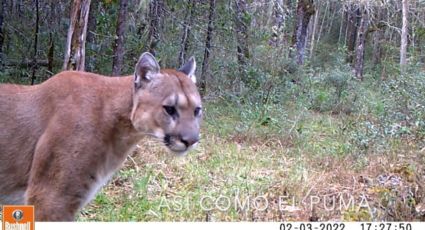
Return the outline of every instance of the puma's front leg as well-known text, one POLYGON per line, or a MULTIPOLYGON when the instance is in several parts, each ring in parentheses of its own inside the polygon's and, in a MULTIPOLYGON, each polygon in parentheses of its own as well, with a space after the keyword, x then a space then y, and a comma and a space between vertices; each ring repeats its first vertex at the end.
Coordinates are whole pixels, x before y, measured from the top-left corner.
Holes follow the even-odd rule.
POLYGON ((27 203, 35 206, 35 221, 73 221, 76 213, 78 210, 77 200, 71 201, 65 199, 61 196, 50 190, 55 190, 52 188, 46 187, 46 190, 39 190, 36 185, 35 187, 29 187, 27 193, 27 203))
POLYGON ((61 169, 55 172, 54 175, 45 176, 31 179, 26 192, 26 203, 35 206, 35 217, 36 221, 73 221, 76 214, 84 201, 83 198, 87 192, 88 189, 83 189, 77 184, 75 180, 70 180, 73 176, 65 170, 61 169), (66 179, 62 176, 68 174, 70 178, 66 179))
POLYGON ((80 138, 85 135, 73 133, 57 135, 57 132, 45 132, 37 144, 31 169, 27 190, 25 195, 26 203, 35 206, 35 217, 37 221, 72 221, 79 210, 88 200, 99 180, 99 171, 104 163, 104 146, 100 143, 89 143, 80 138))

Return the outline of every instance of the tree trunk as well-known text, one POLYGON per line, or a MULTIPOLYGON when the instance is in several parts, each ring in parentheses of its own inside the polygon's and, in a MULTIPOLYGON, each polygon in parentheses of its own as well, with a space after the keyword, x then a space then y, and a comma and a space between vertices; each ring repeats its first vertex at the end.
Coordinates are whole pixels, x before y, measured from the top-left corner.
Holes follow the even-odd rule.
POLYGON ((3 47, 5 34, 4 27, 4 15, 6 11, 6 1, 4 0, 2 0, 0 7, 0 70, 4 69, 3 68, 4 60, 3 62, 4 57, 3 52, 3 47))
POLYGON ((272 12, 273 20, 272 33, 269 42, 270 45, 274 47, 278 47, 280 45, 282 38, 285 20, 285 14, 283 6, 283 0, 274 0, 273 3, 273 14, 272 12))
POLYGON ((400 67, 402 71, 404 70, 407 63, 407 53, 408 33, 408 0, 402 0, 402 31, 401 35, 400 54, 400 67))
POLYGON ((309 54, 310 60, 313 56, 314 50, 314 46, 315 42, 316 32, 319 20, 319 12, 320 8, 319 7, 315 13, 312 29, 311 33, 310 46, 310 52, 309 54))
POLYGON ((248 42, 248 32, 249 20, 247 16, 248 12, 247 11, 247 5, 245 0, 235 0, 234 5, 236 14, 235 15, 235 25, 234 23, 236 33, 237 47, 237 57, 239 68, 239 73, 243 81, 245 81, 245 76, 246 66, 248 61, 250 57, 248 42))
POLYGON ((183 32, 180 45, 180 51, 178 61, 178 66, 182 66, 185 63, 186 55, 189 45, 189 38, 191 29, 193 22, 193 16, 195 12, 195 7, 196 1, 194 0, 188 0, 187 6, 188 6, 183 26, 183 32))
MULTIPOLYGON (((419 62, 423 64, 425 64, 425 55, 424 50, 425 52, 425 46, 424 41, 425 39, 423 39, 425 34, 417 34, 419 35, 415 36, 416 42, 417 52, 419 56, 419 62)), ((423 11, 418 13, 419 17, 417 18, 425 18, 425 8, 423 11)))
POLYGON ((152 0, 149 4, 149 15, 150 23, 149 32, 148 36, 149 52, 155 56, 156 54, 156 48, 159 42, 160 42, 159 27, 162 14, 162 0, 152 0))
POLYGON ((320 24, 320 28, 318 32, 317 39, 316 39, 318 44, 320 41, 321 36, 323 32, 324 25, 327 17, 327 15, 329 11, 329 3, 330 5, 329 1, 326 1, 326 5, 322 16, 322 22, 320 24))
POLYGON ((341 40, 343 37, 343 30, 346 26, 345 14, 343 10, 341 10, 341 14, 340 25, 338 39, 338 46, 342 45, 341 44, 341 40))
POLYGON ((347 62, 352 64, 353 63, 357 37, 360 18, 361 16, 360 8, 358 6, 352 5, 351 5, 348 10, 347 14, 348 14, 347 28, 348 32, 347 39, 348 37, 347 44, 347 62))
MULTIPOLYGON (((52 73, 53 75, 54 57, 54 50, 55 46, 54 37, 54 33, 51 29, 49 32, 48 39, 48 46, 47 57, 48 63, 47 68, 51 75, 52 73)), ((56 1, 52 0, 50 0, 49 3, 49 10, 48 22, 50 26, 56 25, 55 24, 55 18, 56 1)))
POLYGON ((315 8, 313 0, 299 0, 297 7, 296 24, 293 39, 293 44, 296 49, 296 63, 299 65, 303 65, 304 63, 305 46, 306 42, 307 29, 311 17, 315 12, 315 8))
POLYGON ((383 27, 381 20, 383 20, 383 17, 385 9, 376 8, 376 19, 377 21, 376 28, 373 33, 373 48, 372 63, 374 67, 376 67, 381 63, 382 55, 382 49, 381 44, 384 38, 384 34, 383 27))
POLYGON ((358 31, 358 35, 356 39, 357 40, 356 49, 356 54, 355 71, 355 75, 358 79, 363 80, 364 59, 365 51, 365 43, 367 34, 368 24, 369 20, 368 13, 364 8, 363 10, 362 16, 361 18, 361 22, 358 31))
POLYGON ((117 21, 116 34, 116 35, 113 47, 114 57, 113 55, 112 73, 115 77, 121 75, 122 67, 123 69, 124 51, 124 37, 126 26, 126 16, 127 12, 128 0, 120 0, 119 13, 117 21))
POLYGON ((33 59, 33 63, 31 69, 32 69, 31 84, 32 85, 34 85, 36 78, 37 61, 38 43, 39 24, 39 1, 37 0, 35 0, 35 8, 36 18, 35 23, 34 40, 34 44, 33 49, 34 47, 33 59))
POLYGON ((89 51, 91 51, 89 56, 87 56, 86 67, 86 71, 91 72, 95 71, 95 65, 97 52, 96 51, 95 39, 96 23, 97 25, 96 15, 98 8, 99 0, 92 0, 89 12, 88 22, 87 29, 87 36, 86 43, 88 46, 89 51))
POLYGON ((53 73, 54 57, 54 50, 55 42, 54 44, 53 34, 51 33, 49 33, 49 44, 47 56, 48 60, 48 68, 47 68, 50 73, 53 73))
MULTIPOLYGON (((424 54, 425 48, 424 40, 425 36, 425 33, 417 33, 415 37, 416 43, 416 49, 419 56, 419 62, 423 64, 425 64, 425 52, 424 54)), ((417 23, 420 24, 418 27, 424 28, 425 26, 422 26, 425 21, 425 20, 423 20, 425 17, 425 7, 424 7, 418 12, 417 13, 417 23)), ((424 68, 425 70, 425 65, 424 68)))
POLYGON ((209 70, 209 59, 211 50, 212 42, 212 37, 214 28, 215 12, 215 8, 216 0, 210 0, 208 23, 206 40, 205 41, 205 48, 202 66, 202 70, 200 82, 199 86, 201 95, 204 96, 206 93, 206 89, 207 83, 206 85, 207 74, 209 70))
POLYGON ((329 17, 328 19, 329 23, 328 28, 328 34, 331 34, 333 27, 334 17, 335 19, 338 10, 334 4, 330 3, 330 7, 329 5, 330 11, 329 17))
POLYGON ((68 31, 63 70, 75 70, 84 71, 85 61, 85 42, 87 33, 87 25, 90 6, 90 0, 74 0, 71 7, 70 25, 68 31))

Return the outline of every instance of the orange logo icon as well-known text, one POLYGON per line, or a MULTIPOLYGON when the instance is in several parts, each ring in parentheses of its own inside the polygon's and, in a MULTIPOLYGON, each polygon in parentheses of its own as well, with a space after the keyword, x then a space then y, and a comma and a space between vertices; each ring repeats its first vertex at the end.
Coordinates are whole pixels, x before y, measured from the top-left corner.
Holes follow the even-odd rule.
POLYGON ((5 205, 7 206, 3 206, 2 215, 3 218, 2 227, 3 230, 34 230, 34 206, 29 206, 9 205, 5 205))

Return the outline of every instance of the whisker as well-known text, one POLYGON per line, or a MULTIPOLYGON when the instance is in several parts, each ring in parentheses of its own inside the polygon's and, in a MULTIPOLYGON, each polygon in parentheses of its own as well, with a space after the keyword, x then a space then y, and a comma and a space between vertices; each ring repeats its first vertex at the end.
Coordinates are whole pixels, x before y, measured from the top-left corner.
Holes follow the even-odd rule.
POLYGON ((141 134, 152 137, 159 139, 160 139, 162 138, 158 138, 154 133, 143 132, 139 132, 139 134, 141 134))

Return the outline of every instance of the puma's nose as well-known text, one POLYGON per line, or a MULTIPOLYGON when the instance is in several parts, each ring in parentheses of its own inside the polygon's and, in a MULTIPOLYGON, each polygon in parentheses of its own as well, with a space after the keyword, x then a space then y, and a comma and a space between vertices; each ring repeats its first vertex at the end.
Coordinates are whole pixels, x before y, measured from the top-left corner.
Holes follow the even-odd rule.
POLYGON ((193 145, 199 141, 199 134, 192 134, 190 135, 183 135, 181 138, 181 142, 185 144, 187 148, 193 145))

